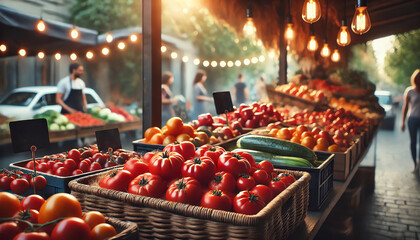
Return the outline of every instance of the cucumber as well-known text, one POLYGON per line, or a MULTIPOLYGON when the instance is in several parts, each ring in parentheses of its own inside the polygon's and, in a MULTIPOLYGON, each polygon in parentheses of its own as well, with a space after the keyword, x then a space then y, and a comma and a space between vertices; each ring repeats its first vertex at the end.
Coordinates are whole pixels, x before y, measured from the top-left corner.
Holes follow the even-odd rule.
POLYGON ((237 151, 242 151, 251 154, 254 158, 256 162, 260 162, 265 160, 271 162, 275 167, 280 166, 285 166, 283 165, 290 166, 312 167, 314 166, 310 163, 310 162, 305 159, 297 157, 285 156, 278 156, 271 153, 263 152, 255 150, 245 149, 235 149, 234 152, 237 151))
POLYGON ((278 139, 273 137, 254 135, 248 135, 240 138, 237 142, 237 146, 240 148, 256 150, 275 154, 281 156, 288 156, 304 158, 305 159, 312 163, 317 160, 317 157, 313 151, 306 147, 299 144, 288 141, 278 139))

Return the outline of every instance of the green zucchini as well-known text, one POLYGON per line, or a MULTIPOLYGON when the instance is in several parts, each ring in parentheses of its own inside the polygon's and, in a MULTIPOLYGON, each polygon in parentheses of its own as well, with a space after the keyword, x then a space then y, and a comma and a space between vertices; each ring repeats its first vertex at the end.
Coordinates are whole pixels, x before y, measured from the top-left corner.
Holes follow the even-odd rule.
POLYGON ((255 150, 245 149, 236 149, 233 151, 242 151, 251 154, 254 158, 256 162, 260 162, 265 160, 271 162, 275 167, 281 165, 292 166, 313 167, 313 166, 310 162, 305 159, 299 157, 283 156, 278 156, 271 153, 263 152, 255 150))
POLYGON ((275 154, 281 156, 288 156, 304 158, 305 159, 312 163, 317 160, 317 157, 313 151, 306 147, 302 145, 288 141, 283 140, 272 137, 255 135, 248 135, 240 138, 237 142, 237 146, 240 148, 256 150, 275 154))

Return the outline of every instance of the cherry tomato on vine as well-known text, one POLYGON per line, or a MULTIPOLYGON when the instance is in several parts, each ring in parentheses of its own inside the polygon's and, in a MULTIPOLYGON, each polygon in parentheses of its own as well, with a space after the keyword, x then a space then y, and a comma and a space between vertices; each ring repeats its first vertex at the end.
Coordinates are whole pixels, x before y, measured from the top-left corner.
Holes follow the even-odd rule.
POLYGON ((44 176, 39 176, 41 175, 34 177, 33 177, 30 182, 30 186, 33 188, 35 188, 37 190, 42 190, 46 187, 47 183, 47 181, 44 176))
POLYGON ((22 200, 20 204, 21 210, 34 209, 39 211, 42 205, 45 201, 44 198, 39 195, 38 195, 33 194, 26 197, 22 200))
POLYGON ((20 195, 26 192, 29 188, 29 182, 25 179, 21 178, 17 178, 10 183, 10 187, 11 191, 15 193, 20 195))

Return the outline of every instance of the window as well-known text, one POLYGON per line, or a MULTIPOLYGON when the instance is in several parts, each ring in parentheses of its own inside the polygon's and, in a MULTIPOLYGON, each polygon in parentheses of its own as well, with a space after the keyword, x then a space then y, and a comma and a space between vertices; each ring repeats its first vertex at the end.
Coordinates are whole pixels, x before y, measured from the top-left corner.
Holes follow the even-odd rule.
POLYGON ((1 104, 8 105, 24 106, 28 106, 32 101, 36 94, 37 93, 31 92, 15 92, 2 101, 1 104))
POLYGON ((93 97, 91 94, 87 93, 85 94, 86 98, 87 104, 98 103, 93 97))
POLYGON ((48 106, 53 105, 57 105, 56 100, 56 94, 54 93, 52 94, 46 94, 45 96, 46 102, 48 106))

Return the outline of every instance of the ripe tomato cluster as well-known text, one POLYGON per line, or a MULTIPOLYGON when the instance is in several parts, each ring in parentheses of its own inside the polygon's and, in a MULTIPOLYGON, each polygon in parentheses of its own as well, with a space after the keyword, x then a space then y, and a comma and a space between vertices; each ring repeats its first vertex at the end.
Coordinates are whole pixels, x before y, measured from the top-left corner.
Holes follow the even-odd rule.
POLYGON ((5 191, 10 190, 17 194, 22 194, 26 192, 30 188, 28 187, 34 188, 37 190, 43 190, 47 184, 46 179, 42 176, 30 174, 25 174, 20 171, 11 171, 2 169, 0 172, 0 189, 5 191))
POLYGON ((88 212, 83 215, 80 203, 74 196, 66 193, 62 193, 56 194, 45 200, 39 195, 30 195, 26 197, 20 202, 18 198, 14 195, 6 192, 0 192, 0 235, 2 240, 26 240, 30 239, 51 240, 71 240, 75 239, 84 240, 100 240, 109 238, 118 234, 112 225, 106 223, 106 219, 100 212, 94 211, 88 212))
POLYGON ((126 152, 120 148, 112 153, 100 153, 95 145, 88 148, 80 149, 72 149, 66 153, 62 153, 44 157, 34 162, 30 161, 24 166, 32 171, 35 167, 37 171, 54 175, 66 177, 67 176, 72 176, 101 169, 115 166, 121 164, 123 164, 130 159, 135 158, 139 158, 138 154, 134 152, 126 152))
POLYGON ((270 161, 263 161, 257 164, 251 155, 241 151, 229 152, 221 147, 206 145, 201 146, 196 150, 192 142, 184 141, 185 142, 168 144, 162 152, 148 152, 140 159, 127 162, 122 170, 110 171, 99 183, 100 187, 151 197, 160 198, 170 201, 190 204, 210 208, 247 214, 256 214, 277 195, 295 181, 293 176, 285 173, 277 174, 270 161))

